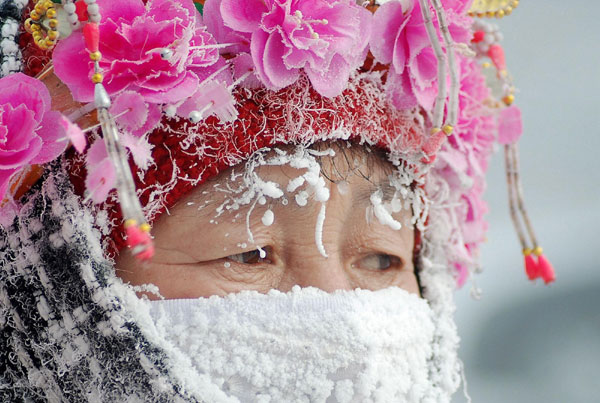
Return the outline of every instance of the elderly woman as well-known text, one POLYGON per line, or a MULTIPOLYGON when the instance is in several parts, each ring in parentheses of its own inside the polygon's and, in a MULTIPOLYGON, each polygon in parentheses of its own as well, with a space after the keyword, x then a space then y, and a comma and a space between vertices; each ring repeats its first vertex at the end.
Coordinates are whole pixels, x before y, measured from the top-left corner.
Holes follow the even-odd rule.
MULTIPOLYGON (((0 396, 2 401, 394 402, 449 402, 459 383, 458 339, 452 317, 452 292, 476 266, 477 245, 484 239, 484 173, 495 138, 509 149, 519 136, 519 111, 510 105, 513 97, 495 26, 469 18, 474 13, 505 14, 512 7, 466 1, 408 0, 363 4, 348 0, 255 1, 251 0, 118 0, 40 1, 27 7, 16 1, 3 13, 3 32, 16 37, 22 12, 27 33, 21 33, 24 65, 18 48, 5 48, 4 73, 26 70, 0 79, 2 112, 0 168, 2 207, 0 294, 0 396), (503 90, 494 95, 488 87, 477 60, 490 57, 503 90)), ((528 274, 552 281, 540 250, 530 248, 528 274)))

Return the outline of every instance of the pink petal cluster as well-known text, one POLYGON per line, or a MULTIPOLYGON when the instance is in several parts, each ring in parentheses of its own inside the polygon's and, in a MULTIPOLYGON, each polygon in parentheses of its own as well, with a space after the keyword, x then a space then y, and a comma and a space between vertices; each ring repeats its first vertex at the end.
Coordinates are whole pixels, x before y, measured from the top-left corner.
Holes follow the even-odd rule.
MULTIPOLYGON (((388 94, 396 107, 402 109, 413 107, 418 105, 427 110, 431 110, 437 93, 437 61, 427 33, 419 1, 415 0, 404 0, 402 1, 389 1, 378 8, 373 17, 373 31, 370 44, 370 50, 377 61, 384 64, 390 64, 387 86, 388 94)), ((466 9, 470 6, 471 0, 442 0, 447 19, 449 30, 454 41, 458 43, 469 43, 471 20, 466 15, 466 9)), ((432 7, 433 23, 442 42, 441 34, 435 12, 432 7)))
POLYGON ((243 34, 250 35, 250 50, 256 74, 267 88, 277 90, 294 83, 303 69, 307 74, 314 88, 322 95, 328 97, 337 96, 346 88, 350 73, 364 62, 371 33, 372 16, 365 8, 358 6, 354 0, 221 0, 219 8, 210 4, 220 0, 208 0, 205 15, 205 20, 218 21, 222 20, 224 25, 231 30, 243 34), (216 12, 221 12, 219 17, 212 16, 216 12))
POLYGON ((450 255, 459 271, 459 279, 463 282, 466 278, 467 266, 472 265, 479 244, 483 242, 488 225, 483 216, 488 210, 487 205, 483 198, 485 187, 485 174, 493 148, 497 126, 496 116, 492 110, 484 104, 490 96, 490 90, 487 86, 480 67, 476 61, 459 55, 458 60, 460 75, 459 113, 457 126, 440 151, 434 167, 436 174, 444 178, 453 193, 450 203, 456 206, 451 208, 460 225, 450 255))
MULTIPOLYGON (((215 45, 216 41, 203 25, 192 0, 149 0, 146 4, 141 0, 97 0, 102 20, 99 27, 101 60, 100 66, 104 72, 104 84, 111 97, 129 89, 140 94, 148 104, 173 104, 185 99, 193 94, 208 69, 220 60, 219 51, 216 47, 209 48, 205 45, 215 45)), ((57 76, 68 85, 75 99, 82 102, 92 102, 94 87, 90 80, 94 67, 89 59, 81 32, 76 32, 58 43, 53 55, 54 68, 57 76)))
POLYGON ((51 100, 49 92, 45 85, 40 81, 20 73, 0 78, 0 201, 5 197, 11 181, 18 172, 29 165, 46 163, 58 157, 66 147, 68 141, 61 141, 64 135, 60 121, 62 115, 57 112, 51 111, 51 100))

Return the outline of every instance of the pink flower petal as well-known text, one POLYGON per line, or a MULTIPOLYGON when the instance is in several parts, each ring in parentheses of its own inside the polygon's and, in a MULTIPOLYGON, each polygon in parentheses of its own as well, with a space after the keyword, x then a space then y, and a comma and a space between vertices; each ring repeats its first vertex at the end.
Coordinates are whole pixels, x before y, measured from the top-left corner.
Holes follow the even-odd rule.
POLYGON ((67 142, 60 141, 63 136, 64 138, 64 132, 60 121, 62 116, 63 115, 56 111, 50 111, 45 115, 40 127, 37 131, 38 136, 43 140, 44 144, 42 148, 36 157, 32 161, 33 164, 39 164, 48 162, 53 160, 63 153, 67 146, 67 142))
POLYGON ((238 54, 244 52, 249 52, 250 34, 235 31, 225 25, 220 12, 221 0, 211 0, 204 3, 203 20, 208 30, 214 37, 218 43, 239 43, 239 45, 226 48, 221 52, 226 52, 234 54, 238 54))
POLYGON ((146 101, 152 103, 174 103, 191 96, 198 84, 198 77, 193 72, 189 71, 179 78, 180 79, 178 83, 171 86, 164 90, 159 90, 160 87, 146 86, 150 83, 144 83, 144 87, 139 88, 139 93, 143 96, 146 101))
POLYGON ((322 73, 318 72, 306 67, 305 70, 313 86, 317 92, 323 96, 332 98, 341 94, 343 90, 347 88, 350 72, 350 67, 346 61, 342 56, 336 54, 333 58, 329 66, 328 70, 322 73))
POLYGON ((396 1, 392 1, 383 4, 378 8, 373 17, 373 25, 372 40, 370 46, 370 50, 375 58, 380 62, 386 64, 391 62, 397 39, 403 27, 407 21, 404 17, 401 3, 396 1))
POLYGON ((283 59, 287 49, 280 34, 276 33, 272 33, 267 40, 262 57, 264 65, 264 71, 273 85, 278 88, 283 88, 293 83, 297 80, 299 73, 298 69, 289 69, 286 67, 283 59))
POLYGON ((253 33, 261 22, 262 16, 267 10, 264 2, 260 0, 222 0, 220 10, 225 25, 236 31, 253 33))
POLYGON ((28 109, 25 104, 21 104, 15 107, 9 104, 0 106, 0 118, 5 130, 4 134, 5 138, 1 148, 6 151, 18 151, 23 150, 29 147, 29 143, 32 137, 36 137, 35 132, 39 123, 34 118, 35 114, 32 110, 28 109))
POLYGON ((105 201, 109 193, 116 186, 116 174, 113 166, 110 160, 103 139, 98 139, 91 145, 86 157, 87 176, 85 182, 86 186, 86 190, 90 195, 89 197, 97 204, 105 201))
POLYGON ((137 137, 140 137, 150 132, 156 128, 160 122, 162 117, 162 113, 161 109, 158 105, 154 104, 148 104, 148 115, 146 121, 143 126, 138 129, 133 131, 131 134, 137 137))
POLYGON ((503 145, 508 144, 513 144, 517 142, 522 134, 523 130, 521 112, 519 108, 515 106, 510 106, 501 110, 498 119, 498 142, 503 145))
POLYGON ((234 79, 237 80, 241 78, 245 73, 252 72, 239 84, 242 86, 248 88, 259 88, 262 84, 258 77, 255 73, 254 64, 251 55, 247 53, 242 53, 230 60, 233 66, 234 74, 234 79))
POLYGON ((128 21, 133 20, 136 16, 140 16, 144 14, 146 10, 143 0, 123 0, 117 1, 105 0, 103 1, 97 1, 100 8, 100 12, 103 19, 111 19, 115 21, 122 19, 128 21))
POLYGON ((38 80, 21 73, 17 73, 3 77, 0 81, 0 104, 10 104, 14 107, 23 104, 30 110, 34 112, 34 119, 39 122, 42 118, 44 113, 50 110, 51 102, 49 92, 44 84, 38 80))
POLYGON ((87 144, 87 140, 84 132, 80 128, 65 117, 61 115, 60 120, 61 125, 64 130, 66 136, 77 151, 80 155, 84 151, 87 144))
POLYGON ((118 95, 114 100, 110 109, 110 113, 114 116, 118 116, 116 119, 117 124, 129 131, 135 131, 142 127, 146 122, 148 118, 148 107, 141 95, 132 91, 125 91, 118 95))
POLYGON ((256 70, 256 72, 259 78, 267 88, 272 89, 278 88, 271 82, 265 71, 264 62, 264 55, 267 41, 269 38, 269 34, 261 30, 257 30, 252 34, 251 43, 251 54, 256 70))
POLYGON ((391 71, 388 74, 388 78, 386 84, 386 91, 393 105, 400 110, 413 108, 419 104, 413 92, 408 71, 406 71, 401 75, 391 71))
POLYGON ((76 31, 66 38, 58 42, 57 46, 53 52, 53 58, 54 72, 58 78, 68 86, 72 94, 74 99, 80 102, 89 102, 93 101, 94 91, 94 86, 89 77, 91 69, 91 65, 88 61, 89 57, 86 51, 82 32, 76 31))
POLYGON ((153 160, 151 156, 151 153, 153 146, 150 144, 145 136, 140 137, 136 137, 128 133, 121 133, 121 139, 122 145, 126 147, 131 153, 133 157, 135 163, 140 169, 145 170, 153 160))

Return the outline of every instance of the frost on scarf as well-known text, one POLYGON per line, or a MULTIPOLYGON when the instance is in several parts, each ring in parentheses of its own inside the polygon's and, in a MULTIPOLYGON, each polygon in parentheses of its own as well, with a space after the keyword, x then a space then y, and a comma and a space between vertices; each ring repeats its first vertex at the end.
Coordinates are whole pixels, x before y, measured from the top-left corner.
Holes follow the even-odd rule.
POLYGON ((302 401, 339 403, 360 402, 401 402, 442 401, 443 392, 429 381, 429 361, 432 354, 434 329, 431 310, 424 299, 395 287, 377 291, 357 290, 328 293, 315 288, 301 288, 297 286, 288 293, 274 291, 264 294, 248 291, 224 297, 212 297, 208 299, 150 301, 150 313, 156 322, 150 329, 163 335, 170 350, 176 350, 190 360, 177 366, 180 372, 191 372, 206 375, 228 395, 242 402, 298 402, 302 401))

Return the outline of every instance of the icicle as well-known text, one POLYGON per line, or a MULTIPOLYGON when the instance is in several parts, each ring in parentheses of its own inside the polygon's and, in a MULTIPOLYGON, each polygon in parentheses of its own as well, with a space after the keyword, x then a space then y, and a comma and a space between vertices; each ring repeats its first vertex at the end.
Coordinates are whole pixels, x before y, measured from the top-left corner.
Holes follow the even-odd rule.
POLYGON ((315 231, 315 240, 317 248, 319 252, 323 257, 327 258, 328 256, 324 247, 322 238, 323 234, 323 228, 326 215, 326 205, 323 201, 317 219, 315 231))

